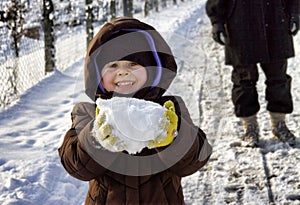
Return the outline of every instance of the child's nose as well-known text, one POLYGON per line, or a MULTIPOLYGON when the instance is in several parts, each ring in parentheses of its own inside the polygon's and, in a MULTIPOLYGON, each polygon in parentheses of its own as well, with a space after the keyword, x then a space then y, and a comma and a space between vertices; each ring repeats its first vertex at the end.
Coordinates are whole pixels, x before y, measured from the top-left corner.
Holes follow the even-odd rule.
POLYGON ((129 72, 129 67, 127 65, 123 65, 119 67, 118 72, 117 74, 120 75, 128 75, 130 71, 129 72))

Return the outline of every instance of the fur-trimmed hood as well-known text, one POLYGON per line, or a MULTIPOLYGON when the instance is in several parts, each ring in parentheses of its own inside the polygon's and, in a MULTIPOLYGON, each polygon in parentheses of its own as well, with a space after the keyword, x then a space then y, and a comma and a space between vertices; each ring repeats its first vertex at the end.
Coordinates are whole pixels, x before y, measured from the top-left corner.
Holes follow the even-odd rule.
POLYGON ((101 77, 101 71, 104 65, 112 61, 123 60, 128 60, 136 62, 147 68, 148 79, 145 86, 140 90, 137 93, 131 94, 131 97, 148 100, 154 100, 160 98, 164 93, 171 83, 175 76, 177 71, 177 66, 173 55, 169 46, 159 33, 151 26, 136 19, 127 17, 119 17, 104 25, 90 43, 86 54, 84 71, 85 77, 85 92, 94 102, 98 97, 108 99, 115 95, 118 96, 123 96, 120 94, 106 91, 102 86, 101 77))

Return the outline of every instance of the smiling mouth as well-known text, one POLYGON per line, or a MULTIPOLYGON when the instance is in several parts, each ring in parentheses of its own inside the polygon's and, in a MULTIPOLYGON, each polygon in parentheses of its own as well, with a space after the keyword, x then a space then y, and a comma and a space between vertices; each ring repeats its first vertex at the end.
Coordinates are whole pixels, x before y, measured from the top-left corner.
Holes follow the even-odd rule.
POLYGON ((134 82, 130 81, 126 81, 124 82, 117 82, 116 85, 120 87, 121 86, 130 86, 134 84, 134 82))

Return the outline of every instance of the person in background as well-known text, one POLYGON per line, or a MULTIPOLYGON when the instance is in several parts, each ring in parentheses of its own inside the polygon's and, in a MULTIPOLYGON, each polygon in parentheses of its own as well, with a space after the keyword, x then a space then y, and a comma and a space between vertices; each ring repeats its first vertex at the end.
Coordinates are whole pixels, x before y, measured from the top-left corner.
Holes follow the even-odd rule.
POLYGON ((257 114, 260 108, 256 86, 259 77, 258 64, 264 73, 266 78, 265 85, 266 83, 265 97, 267 104, 266 108, 270 114, 272 132, 275 137, 284 142, 288 142, 291 145, 295 144, 295 136, 290 131, 286 125, 285 116, 293 111, 293 102, 291 92, 291 86, 292 78, 287 74, 288 58, 294 57, 293 37, 299 31, 299 0, 278 0, 274 1, 266 0, 245 0, 241 1, 229 0, 207 0, 206 5, 206 12, 212 24, 212 37, 218 43, 225 46, 225 64, 233 66, 232 79, 233 84, 232 93, 232 99, 234 106, 235 115, 241 118, 245 132, 243 138, 246 146, 254 147, 259 145, 259 126, 257 120, 257 114))
MULTIPOLYGON (((89 44, 85 60, 85 92, 94 103, 82 102, 75 105, 72 112, 72 127, 66 133, 62 144, 58 151, 63 166, 70 175, 80 180, 89 181, 89 188, 85 203, 86 205, 115 204, 121 205, 130 204, 167 204, 171 205, 184 204, 184 200, 181 182, 182 177, 193 174, 206 164, 213 150, 207 140, 204 132, 192 122, 190 115, 181 97, 177 96, 163 96, 176 75, 177 67, 175 60, 167 43, 153 27, 136 19, 127 17, 119 17, 105 24, 89 44), (153 142, 136 153, 129 152, 117 136, 111 136, 118 134, 118 127, 102 126, 104 121, 112 118, 108 115, 102 116, 103 106, 98 106, 97 102, 107 103, 115 99, 116 104, 111 108, 120 106, 124 100, 143 100, 143 104, 148 105, 146 102, 161 106, 167 104, 170 109, 166 117, 170 117, 170 122, 174 121, 169 137, 157 142, 153 142)), ((124 119, 120 119, 122 124, 131 123, 124 119)), ((121 118, 121 109, 120 114, 116 113, 115 118, 121 118)), ((127 114, 138 112, 137 110, 130 110, 127 114)), ((128 133, 133 134, 133 130, 124 130, 128 133)), ((140 123, 137 123, 130 127, 138 127, 140 123)), ((130 104, 125 110, 129 108, 134 104, 130 104)), ((162 127, 169 126, 168 122, 162 127)))

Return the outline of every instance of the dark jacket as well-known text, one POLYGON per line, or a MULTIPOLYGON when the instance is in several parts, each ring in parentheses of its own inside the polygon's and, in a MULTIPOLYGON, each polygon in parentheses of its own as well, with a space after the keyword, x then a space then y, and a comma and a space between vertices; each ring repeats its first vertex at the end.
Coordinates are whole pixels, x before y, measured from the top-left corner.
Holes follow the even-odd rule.
MULTIPOLYGON (((151 87, 141 90, 137 95, 131 96, 134 97, 149 100, 163 105, 168 99, 174 102, 176 113, 178 116, 178 134, 174 141, 168 146, 151 149, 144 148, 142 152, 136 155, 130 155, 125 152, 111 152, 95 146, 95 142, 91 133, 95 116, 95 103, 80 103, 75 105, 71 114, 72 118, 72 127, 66 134, 62 145, 59 149, 59 154, 62 163, 67 172, 74 177, 80 180, 89 181, 89 190, 86 199, 86 205, 114 204, 119 205, 131 204, 135 205, 140 204, 167 204, 171 205, 184 204, 183 193, 181 183, 181 177, 193 174, 206 164, 211 154, 211 148, 203 131, 193 124, 188 111, 183 101, 180 97, 170 96, 161 96, 173 79, 165 70, 162 74, 160 82, 161 88, 155 87, 151 87)), ((93 99, 93 91, 101 97, 108 98, 114 96, 104 90, 94 89, 92 85, 87 85, 90 82, 94 82, 88 72, 96 68, 88 68, 89 64, 86 62, 85 67, 87 74, 85 80, 87 86, 86 93, 93 99)), ((166 55, 163 55, 157 46, 157 51, 164 67, 169 70, 173 70, 173 78, 177 67, 174 59, 170 52, 166 55)), ((130 26, 132 20, 137 28, 144 24, 135 20, 127 19, 130 26)), ((117 28, 111 23, 103 28, 110 31, 117 28)), ((90 45, 89 50, 95 45, 96 40, 90 45)), ((102 35, 97 35, 97 40, 102 39, 102 35)), ((106 30, 100 30, 105 36, 106 30)), ((89 61, 90 53, 85 60, 89 61)), ((167 44, 161 46, 168 48, 167 44)), ((151 76, 151 68, 148 71, 151 76)), ((158 68, 152 67, 156 71, 158 68)))
POLYGON ((208 0, 206 6, 207 13, 213 25, 214 23, 225 24, 227 36, 225 44, 225 63, 232 65, 244 65, 253 64, 261 62, 270 62, 285 59, 294 56, 294 51, 292 37, 289 31, 289 21, 291 13, 299 15, 299 0, 278 0, 274 1, 270 0, 208 0))

